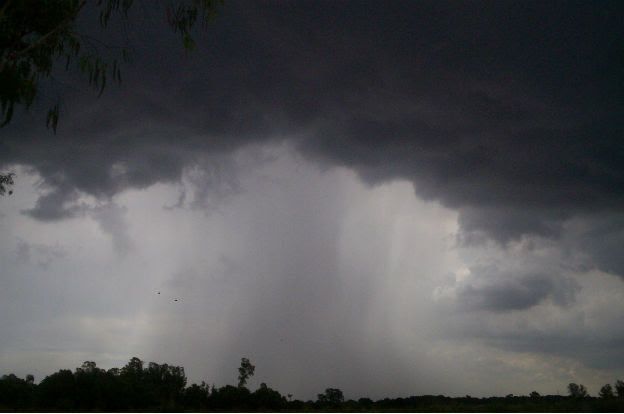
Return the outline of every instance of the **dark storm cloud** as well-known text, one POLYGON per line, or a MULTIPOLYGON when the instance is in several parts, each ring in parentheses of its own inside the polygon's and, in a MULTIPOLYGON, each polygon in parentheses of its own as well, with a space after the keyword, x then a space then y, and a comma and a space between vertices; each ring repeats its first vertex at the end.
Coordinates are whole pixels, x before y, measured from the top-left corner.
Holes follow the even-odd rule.
POLYGON ((29 214, 44 221, 75 215, 77 191, 107 199, 127 188, 144 188, 158 182, 178 182, 186 168, 200 164, 208 154, 220 154, 250 143, 289 139, 309 157, 326 163, 354 168, 369 184, 401 177, 412 181, 418 195, 459 210, 464 240, 488 237, 505 243, 524 235, 559 236, 563 220, 581 212, 615 211, 624 207, 624 149, 622 145, 622 44, 622 2, 359 2, 227 3, 213 25, 201 37, 199 51, 184 57, 174 36, 147 18, 127 29, 137 43, 133 65, 127 67, 122 87, 111 87, 99 101, 84 92, 68 92, 59 134, 55 138, 38 129, 26 128, 24 117, 3 132, 1 163, 23 163, 36 169, 51 192, 41 197, 29 214))
POLYGON ((577 334, 570 332, 566 333, 556 332, 537 332, 523 332, 522 335, 514 334, 482 337, 486 342, 499 348, 517 352, 528 352, 562 356, 581 361, 588 367, 599 369, 620 369, 624 368, 623 352, 624 338, 619 332, 587 335, 587 333, 577 334))
POLYGON ((622 247, 624 244, 624 217, 620 214, 601 216, 589 221, 587 228, 578 235, 573 242, 572 248, 584 252, 590 256, 594 265, 607 272, 619 275, 624 275, 624 256, 622 253, 622 247))
POLYGON ((573 302, 576 288, 574 284, 567 280, 539 274, 522 276, 518 278, 499 276, 499 280, 478 286, 469 283, 460 287, 457 292, 458 308, 466 310, 483 310, 495 312, 503 312, 528 309, 540 303, 549 298, 556 304, 560 306, 565 306, 573 302))
POLYGON ((84 208, 75 202, 79 196, 78 192, 74 189, 68 190, 64 192, 62 187, 57 187, 46 194, 39 197, 36 202, 34 208, 23 210, 23 213, 42 221, 51 221, 74 217, 80 213, 84 212, 84 208))
POLYGON ((534 274, 515 276, 491 267, 473 268, 473 273, 467 280, 457 283, 454 289, 453 307, 448 319, 443 316, 436 323, 446 327, 443 336, 449 340, 466 342, 469 338, 492 347, 506 351, 567 359, 580 362, 587 367, 600 370, 621 369, 623 352, 622 314, 617 303, 621 296, 620 285, 614 278, 612 285, 603 284, 601 288, 593 289, 606 280, 592 279, 591 287, 584 284, 582 289, 578 279, 557 275, 534 274))
POLYGON ((504 243, 508 242, 521 235, 531 234, 549 238, 554 238, 560 235, 562 231, 561 224, 565 214, 560 211, 544 209, 533 209, 529 208, 521 209, 512 209, 496 207, 469 207, 460 209, 459 222, 461 229, 458 239, 461 245, 480 243, 487 241, 489 235, 504 243))
POLYGON ((559 307, 568 307, 575 303, 580 287, 572 278, 561 275, 559 271, 548 272, 548 266, 544 263, 531 263, 523 262, 522 268, 518 269, 513 266, 502 267, 494 263, 475 265, 469 268, 469 273, 464 276, 449 277, 445 285, 440 286, 437 294, 443 306, 452 312, 467 313, 485 311, 494 314, 528 310, 540 304, 547 302, 559 307))
POLYGON ((503 326, 495 325, 496 329, 487 326, 482 317, 476 318, 463 318, 461 322, 462 326, 457 328, 450 337, 464 341, 468 338, 476 339, 496 348, 517 353, 527 353, 557 357, 562 357, 581 362, 586 366, 596 369, 624 369, 623 351, 624 339, 620 327, 623 319, 619 316, 611 320, 599 329, 592 328, 586 324, 582 314, 572 312, 576 318, 565 322, 566 326, 549 328, 529 326, 511 322, 503 326))

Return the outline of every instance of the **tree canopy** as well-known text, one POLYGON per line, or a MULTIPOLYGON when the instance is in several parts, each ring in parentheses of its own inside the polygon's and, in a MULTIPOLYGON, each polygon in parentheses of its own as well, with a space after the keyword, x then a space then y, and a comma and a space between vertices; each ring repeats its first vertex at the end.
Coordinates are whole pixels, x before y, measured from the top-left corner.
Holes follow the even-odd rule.
MULTIPOLYGON (((210 386, 205 382, 188 386, 184 368, 177 366, 152 362, 146 363, 134 356, 123 368, 101 369, 92 361, 86 361, 74 370, 62 369, 46 377, 37 384, 31 374, 22 379, 13 374, 0 376, 0 412, 12 411, 115 412, 173 411, 188 412, 208 411, 229 412, 322 412, 326 411, 347 412, 583 412, 622 412, 624 407, 624 396, 606 392, 608 383, 601 389, 600 398, 589 396, 583 385, 571 384, 574 391, 585 390, 582 396, 541 395, 535 391, 527 396, 508 395, 504 397, 473 398, 469 396, 454 398, 438 395, 426 395, 374 400, 364 397, 357 400, 345 399, 342 391, 337 388, 328 388, 313 401, 291 400, 262 382, 254 392, 243 386, 226 385, 221 387, 210 386)), ((254 371, 248 367, 254 367, 248 359, 244 357, 241 366, 245 375, 254 371)), ((624 382, 617 380, 615 389, 624 382)))
POLYGON ((239 374, 238 379, 238 384, 239 388, 244 387, 247 381, 250 377, 254 375, 255 370, 255 366, 251 364, 248 358, 242 358, 240 367, 238 369, 239 374))
POLYGON ((568 386, 568 392, 571 397, 576 398, 585 398, 589 395, 588 394, 586 387, 582 384, 570 383, 568 386))

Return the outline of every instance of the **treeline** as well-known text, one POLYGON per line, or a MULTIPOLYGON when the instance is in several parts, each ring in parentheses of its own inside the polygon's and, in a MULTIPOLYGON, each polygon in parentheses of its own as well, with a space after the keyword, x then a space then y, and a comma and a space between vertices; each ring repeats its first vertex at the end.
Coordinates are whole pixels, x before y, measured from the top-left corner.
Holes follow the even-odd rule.
POLYGON ((624 411, 624 382, 617 381, 614 388, 608 384, 602 387, 599 398, 589 396, 584 386, 575 384, 568 385, 569 396, 541 396, 536 391, 527 396, 513 396, 484 398, 433 396, 414 396, 406 398, 384 399, 376 401, 366 398, 345 401, 342 391, 335 388, 328 388, 313 401, 292 400, 292 395, 283 396, 263 383, 253 392, 246 387, 247 381, 254 374, 255 368, 248 359, 243 358, 239 367, 238 386, 227 385, 219 388, 202 383, 187 386, 187 379, 183 368, 166 364, 146 363, 137 358, 132 358, 123 368, 99 369, 93 361, 84 362, 81 367, 72 370, 61 370, 46 377, 37 385, 32 375, 28 375, 23 379, 11 374, 0 377, 0 411, 113 411, 299 411, 348 411, 352 412, 369 411, 438 411, 443 412, 462 411, 466 412, 493 411, 537 412, 552 411, 624 411))

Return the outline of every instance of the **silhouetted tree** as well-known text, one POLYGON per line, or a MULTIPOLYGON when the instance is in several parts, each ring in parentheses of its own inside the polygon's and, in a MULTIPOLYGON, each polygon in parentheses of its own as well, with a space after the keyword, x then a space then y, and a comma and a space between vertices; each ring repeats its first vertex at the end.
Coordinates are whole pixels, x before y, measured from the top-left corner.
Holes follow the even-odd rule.
POLYGON ((231 385, 226 385, 226 386, 213 390, 210 395, 209 400, 211 408, 217 411, 229 410, 232 411, 250 411, 250 391, 244 387, 235 387, 231 385))
POLYGON ((121 369, 120 378, 124 385, 124 397, 128 406, 134 409, 138 409, 142 407, 146 407, 150 405, 150 401, 147 395, 147 388, 145 383, 143 380, 144 376, 143 367, 143 361, 136 357, 134 357, 121 369))
POLYGON ((4 195, 8 192, 9 196, 10 195, 14 192, 8 188, 15 184, 13 179, 14 175, 13 173, 0 173, 0 195, 4 195))
POLYGON ((368 409, 370 407, 373 405, 373 401, 369 398, 364 397, 358 399, 358 404, 364 408, 368 409))
POLYGON ((326 404, 334 406, 339 404, 344 401, 344 397, 342 392, 340 389, 332 388, 327 388, 323 394, 318 394, 317 397, 318 402, 322 404, 326 404))
POLYGON ((279 392, 268 387, 265 383, 261 383, 259 388, 255 392, 251 394, 251 400, 254 410, 263 412, 270 411, 281 411, 286 405, 286 399, 279 392))
POLYGON ((202 381, 201 385, 193 384, 184 390, 183 399, 183 406, 187 409, 195 411, 206 411, 208 408, 210 392, 208 385, 202 381))
MULTIPOLYGON (((401 398, 386 398, 374 402, 367 398, 345 401, 340 389, 329 388, 314 401, 288 401, 278 392, 261 383, 258 389, 252 393, 244 386, 209 387, 205 382, 187 387, 183 368, 170 365, 151 362, 147 366, 138 358, 133 358, 121 369, 110 369, 106 371, 97 367, 94 361, 86 361, 74 371, 62 370, 44 378, 38 386, 31 375, 21 379, 12 374, 0 377, 0 412, 11 411, 27 411, 136 412, 153 411, 158 412, 181 411, 258 411, 262 412, 295 411, 303 412, 320 411, 334 411, 357 412, 367 411, 420 412, 527 412, 624 411, 623 399, 613 399, 613 389, 608 383, 600 391, 601 399, 587 398, 587 391, 583 385, 570 384, 568 388, 573 398, 556 395, 541 396, 535 390, 528 396, 516 396, 477 398, 468 396, 457 398, 430 395, 401 398)), ((624 385, 620 380, 616 385, 624 385)))
POLYGON ((173 409, 178 401, 182 398, 184 388, 186 384, 186 376, 182 367, 175 366, 171 366, 167 364, 158 364, 150 361, 147 369, 143 372, 144 376, 143 381, 150 391, 149 398, 152 404, 156 404, 161 409, 173 409))
POLYGON ((604 399, 610 399, 614 397, 613 387, 609 384, 607 384, 602 387, 601 388, 599 392, 599 396, 604 399))
POLYGON ((568 392, 571 397, 576 398, 584 398, 588 396, 587 390, 585 386, 581 384, 582 385, 579 385, 575 383, 570 383, 568 386, 568 392))
POLYGON ((74 400, 76 408, 84 411, 105 410, 109 401, 115 397, 109 391, 107 374, 104 370, 97 368, 96 363, 92 361, 85 361, 74 373, 75 388, 74 395, 74 400))
POLYGON ((117 368, 110 368, 107 372, 108 374, 112 376, 117 377, 121 375, 121 369, 117 368))
POLYGON ((624 381, 620 380, 617 380, 615 384, 615 390, 618 397, 619 398, 624 398, 624 381))
POLYGON ((24 411, 30 408, 31 404, 34 387, 33 385, 34 379, 30 374, 26 380, 20 378, 13 374, 3 375, 0 379, 0 408, 4 411, 24 411), (29 380, 29 377, 33 378, 33 382, 29 380))
POLYGON ((96 372, 98 369, 95 362, 91 361, 85 361, 80 367, 76 369, 77 372, 89 374, 96 372))
POLYGON ((39 406, 44 407, 50 410, 71 411, 75 410, 75 402, 74 398, 76 391, 74 374, 69 370, 61 370, 53 374, 44 378, 37 388, 38 400, 39 406))
POLYGON ((250 363, 249 359, 245 358, 242 358, 240 367, 238 369, 239 374, 238 379, 238 387, 243 387, 246 385, 247 381, 250 377, 254 375, 255 366, 250 363))

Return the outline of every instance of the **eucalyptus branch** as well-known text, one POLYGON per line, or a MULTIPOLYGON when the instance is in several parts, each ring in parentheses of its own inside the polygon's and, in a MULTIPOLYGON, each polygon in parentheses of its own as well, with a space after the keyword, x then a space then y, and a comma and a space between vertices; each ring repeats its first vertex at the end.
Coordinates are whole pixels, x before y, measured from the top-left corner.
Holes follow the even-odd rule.
POLYGON ((73 16, 69 17, 63 21, 53 29, 47 33, 41 36, 37 41, 32 43, 26 48, 16 53, 16 57, 18 57, 26 54, 32 50, 43 45, 47 40, 55 34, 59 32, 64 26, 71 23, 75 19, 77 15, 84 6, 86 4, 86 0, 82 0, 73 16))
MULTIPOLYGON (((79 71, 88 76, 88 84, 98 89, 98 96, 102 94, 109 79, 121 82, 120 63, 128 61, 129 46, 114 46, 80 32, 72 25, 89 0, 58 0, 50 2, 37 0, 0 0, 0 19, 2 23, 3 48, 0 52, 0 114, 0 128, 11 121, 15 107, 28 108, 40 92, 39 81, 52 75, 54 63, 60 59, 66 60, 66 71, 72 62, 76 64, 79 71), (122 56, 116 56, 120 50, 122 56)), ((192 49, 195 45, 190 32, 194 25, 200 21, 205 22, 214 16, 216 8, 223 0, 171 0, 167 7, 169 27, 176 33, 181 33, 184 49, 192 49)), ((135 0, 93 0, 94 5, 100 9, 100 23, 104 28, 113 14, 120 13, 126 15, 135 0)), ((47 124, 55 131, 59 114, 59 103, 48 111, 47 124)))

